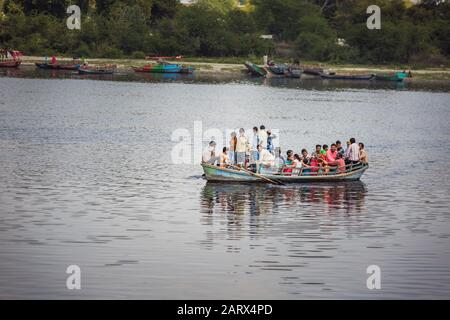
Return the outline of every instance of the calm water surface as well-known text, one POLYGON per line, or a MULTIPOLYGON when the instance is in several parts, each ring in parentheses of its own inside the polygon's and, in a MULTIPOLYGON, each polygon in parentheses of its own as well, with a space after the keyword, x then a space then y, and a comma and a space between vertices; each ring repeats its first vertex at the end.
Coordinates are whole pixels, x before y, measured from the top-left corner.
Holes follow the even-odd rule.
POLYGON ((450 93, 381 88, 316 86, 300 88, 249 83, 211 83, 194 81, 187 83, 101 81, 69 79, 36 79, 0 77, 0 298, 226 298, 230 299, 383 298, 450 298, 450 176, 447 169, 450 162, 449 133, 450 93), (358 183, 274 186, 270 185, 226 185, 206 183, 199 165, 176 165, 171 163, 172 132, 182 127, 193 133, 194 121, 202 121, 203 129, 249 127, 260 124, 280 129, 280 144, 283 149, 312 149, 316 143, 327 143, 355 136, 366 144, 372 166, 358 183), (66 290, 66 268, 74 263, 82 269, 82 290, 66 290), (370 265, 379 265, 382 273, 381 290, 368 290, 366 268, 370 265))

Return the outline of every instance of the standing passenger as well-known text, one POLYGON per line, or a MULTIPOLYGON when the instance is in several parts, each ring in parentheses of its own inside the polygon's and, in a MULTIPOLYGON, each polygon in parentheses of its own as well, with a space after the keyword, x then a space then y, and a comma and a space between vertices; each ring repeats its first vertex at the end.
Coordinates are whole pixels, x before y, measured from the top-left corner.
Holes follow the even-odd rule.
POLYGON ((272 134, 271 130, 267 130, 267 150, 273 154, 274 154, 274 148, 273 139, 276 139, 276 135, 272 134))
POLYGON ((368 155, 365 149, 365 148, 364 144, 360 142, 359 144, 360 152, 360 159, 361 163, 366 164, 368 164, 368 155))
POLYGON ((265 127, 264 125, 261 125, 258 133, 259 139, 259 145, 260 145, 264 148, 262 149, 266 149, 267 147, 268 142, 267 141, 268 137, 268 133, 266 132, 265 127))
POLYGON ((360 149, 358 144, 356 144, 356 142, 355 138, 351 138, 350 141, 350 145, 348 149, 348 151, 347 160, 351 163, 355 164, 359 162, 360 160, 360 149))
POLYGON ((229 156, 231 164, 236 164, 236 153, 237 141, 236 132, 232 132, 231 134, 230 147, 229 152, 229 156))
POLYGON ((259 159, 258 146, 260 142, 259 139, 258 129, 259 128, 255 127, 253 129, 253 136, 251 154, 252 162, 256 162, 259 159))
POLYGON ((236 163, 241 166, 245 166, 246 151, 247 152, 249 148, 249 144, 248 139, 245 135, 245 131, 242 127, 239 130, 239 137, 237 138, 236 149, 236 163))

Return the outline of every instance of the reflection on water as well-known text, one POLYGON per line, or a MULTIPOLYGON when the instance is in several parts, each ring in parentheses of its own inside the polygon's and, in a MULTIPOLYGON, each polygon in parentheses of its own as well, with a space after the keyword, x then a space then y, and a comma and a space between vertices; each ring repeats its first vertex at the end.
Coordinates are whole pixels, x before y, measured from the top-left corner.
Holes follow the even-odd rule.
POLYGON ((314 206, 316 211, 328 214, 344 213, 351 214, 356 214, 364 209, 364 200, 367 190, 363 182, 359 181, 330 185, 320 184, 288 185, 283 187, 264 184, 224 184, 208 182, 203 189, 201 198, 202 212, 209 215, 220 214, 233 214, 237 215, 248 214, 253 215, 270 214, 277 212, 281 209, 296 208, 302 207, 310 210, 314 206))

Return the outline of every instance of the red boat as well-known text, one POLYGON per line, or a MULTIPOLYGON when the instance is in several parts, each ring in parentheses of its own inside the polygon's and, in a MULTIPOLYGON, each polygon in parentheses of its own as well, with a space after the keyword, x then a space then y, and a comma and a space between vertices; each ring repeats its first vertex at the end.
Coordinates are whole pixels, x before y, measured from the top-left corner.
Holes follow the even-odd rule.
POLYGON ((0 60, 0 67, 7 68, 17 68, 21 64, 21 60, 11 59, 7 59, 9 60, 0 60))

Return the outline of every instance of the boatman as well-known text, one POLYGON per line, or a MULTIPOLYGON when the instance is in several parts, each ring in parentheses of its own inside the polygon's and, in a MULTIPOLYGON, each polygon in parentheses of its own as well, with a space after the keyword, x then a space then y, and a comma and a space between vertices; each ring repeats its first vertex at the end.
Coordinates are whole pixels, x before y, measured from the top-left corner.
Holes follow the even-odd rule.
POLYGON ((275 156, 269 151, 260 144, 261 145, 258 145, 259 158, 256 162, 256 169, 258 173, 267 172, 273 173, 274 169, 278 171, 275 167, 275 156))
POLYGON ((214 165, 219 159, 219 158, 215 153, 216 144, 215 141, 210 141, 210 142, 207 148, 203 151, 202 156, 202 162, 214 165))

